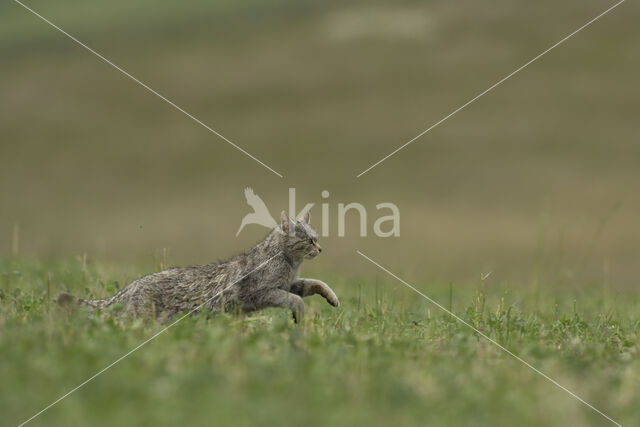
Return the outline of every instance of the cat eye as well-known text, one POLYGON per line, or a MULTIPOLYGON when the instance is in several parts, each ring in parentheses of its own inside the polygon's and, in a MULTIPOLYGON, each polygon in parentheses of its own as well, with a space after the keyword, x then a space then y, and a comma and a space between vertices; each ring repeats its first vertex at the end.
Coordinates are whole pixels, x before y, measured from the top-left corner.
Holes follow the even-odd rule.
POLYGON ((314 242, 313 238, 310 238, 309 241, 311 244, 314 244, 314 242))

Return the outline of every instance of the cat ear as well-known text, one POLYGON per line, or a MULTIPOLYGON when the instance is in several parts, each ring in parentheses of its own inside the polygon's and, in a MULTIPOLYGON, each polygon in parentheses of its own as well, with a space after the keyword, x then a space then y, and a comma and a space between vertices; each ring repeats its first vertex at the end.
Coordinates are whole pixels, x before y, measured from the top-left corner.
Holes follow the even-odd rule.
POLYGON ((288 233, 289 231, 290 221, 287 215, 284 210, 281 213, 281 226, 282 230, 284 233, 288 233))
POLYGON ((300 218, 300 219, 307 224, 309 224, 310 218, 310 213, 308 210, 302 218, 300 218))

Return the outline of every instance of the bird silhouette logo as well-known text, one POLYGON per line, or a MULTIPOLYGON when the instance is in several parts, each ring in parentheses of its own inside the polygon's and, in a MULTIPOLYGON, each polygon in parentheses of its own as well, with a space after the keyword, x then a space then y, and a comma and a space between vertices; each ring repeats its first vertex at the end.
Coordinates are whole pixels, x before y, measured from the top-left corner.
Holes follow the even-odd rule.
POLYGON ((252 188, 248 187, 244 189, 244 193, 247 203, 253 210, 253 212, 249 213, 243 217, 241 224, 236 234, 236 237, 247 224, 254 224, 261 225, 270 229, 275 228, 278 224, 273 218, 263 200, 259 196, 255 194, 252 188))

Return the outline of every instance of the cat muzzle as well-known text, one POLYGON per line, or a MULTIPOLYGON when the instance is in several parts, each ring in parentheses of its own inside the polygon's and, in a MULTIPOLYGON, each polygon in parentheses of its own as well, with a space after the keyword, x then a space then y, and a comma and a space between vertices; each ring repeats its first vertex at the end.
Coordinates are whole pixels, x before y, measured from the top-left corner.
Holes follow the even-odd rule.
POLYGON ((306 255, 305 256, 306 259, 312 259, 319 255, 322 251, 322 248, 318 245, 317 244, 313 247, 315 248, 312 250, 306 255))

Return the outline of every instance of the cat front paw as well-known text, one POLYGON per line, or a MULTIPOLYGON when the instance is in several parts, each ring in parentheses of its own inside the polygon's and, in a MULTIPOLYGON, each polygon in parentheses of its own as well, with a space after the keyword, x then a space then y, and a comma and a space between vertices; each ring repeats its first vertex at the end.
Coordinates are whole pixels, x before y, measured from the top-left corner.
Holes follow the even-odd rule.
POLYGON ((294 322, 296 324, 300 323, 303 319, 304 318, 305 306, 303 300, 299 296, 291 309, 294 322))
POLYGON ((340 304, 339 300, 335 294, 335 293, 332 292, 326 296, 326 299, 329 304, 335 307, 339 307, 341 305, 340 304))

